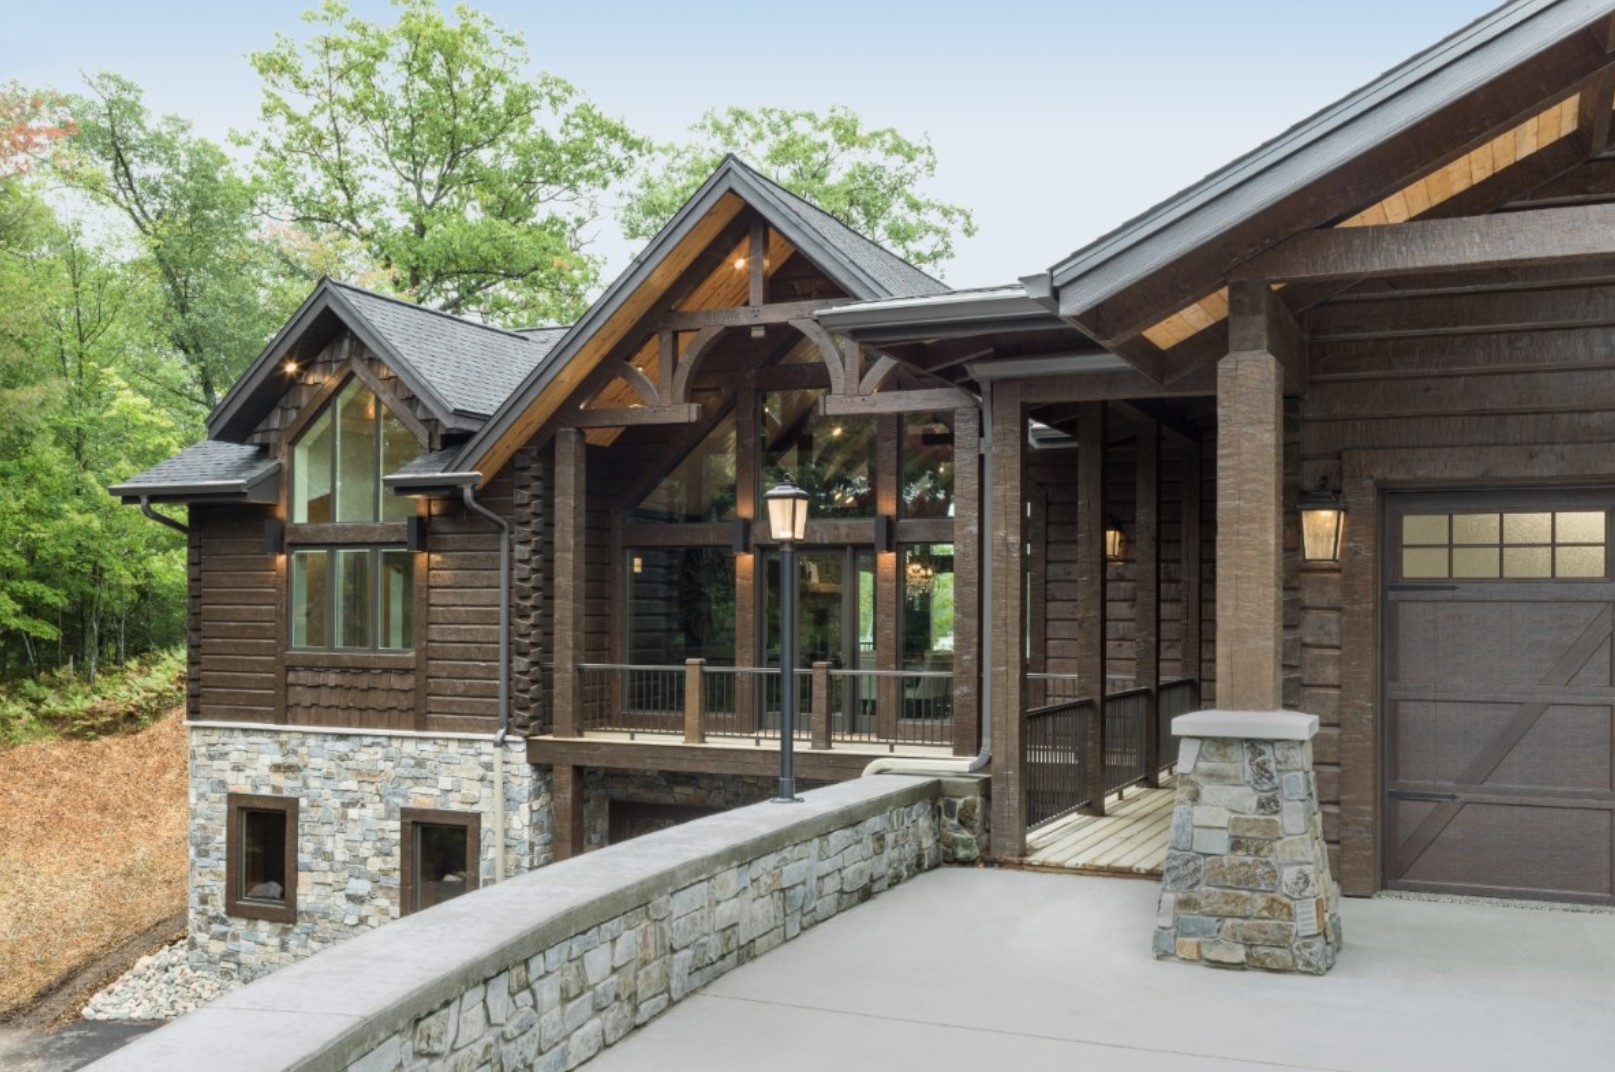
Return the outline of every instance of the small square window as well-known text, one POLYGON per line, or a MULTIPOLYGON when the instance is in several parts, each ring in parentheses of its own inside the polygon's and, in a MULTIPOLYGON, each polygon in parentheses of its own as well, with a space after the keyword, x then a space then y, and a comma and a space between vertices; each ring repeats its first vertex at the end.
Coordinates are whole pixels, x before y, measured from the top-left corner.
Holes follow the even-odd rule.
POLYGON ((405 915, 429 908, 479 887, 480 816, 475 813, 406 808, 401 810, 401 844, 402 894, 400 912, 405 915))
POLYGON ((296 798, 239 794, 227 795, 226 880, 227 910, 229 915, 280 922, 296 921, 298 802, 296 798))

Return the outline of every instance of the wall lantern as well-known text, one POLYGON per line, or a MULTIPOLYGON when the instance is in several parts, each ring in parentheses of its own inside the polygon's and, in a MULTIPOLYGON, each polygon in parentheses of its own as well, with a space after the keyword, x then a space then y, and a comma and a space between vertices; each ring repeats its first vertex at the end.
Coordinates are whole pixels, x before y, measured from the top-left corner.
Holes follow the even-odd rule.
POLYGON ((873 539, 874 549, 880 553, 888 553, 896 551, 896 531, 895 516, 887 514, 878 514, 874 520, 874 534, 873 539))
POLYGON ((1110 563, 1119 563, 1123 561, 1123 545, 1124 539, 1123 532, 1120 522, 1113 518, 1108 518, 1104 530, 1105 559, 1110 563))
POLYGON ((735 518, 732 523, 731 536, 731 549, 736 555, 750 552, 751 532, 751 524, 748 518, 735 518))
POLYGON ((413 552, 426 552, 429 546, 428 529, 428 518, 417 515, 406 519, 406 550, 413 552))
POLYGON ((1343 500, 1339 492, 1330 491, 1326 478, 1319 482, 1318 490, 1302 495, 1300 502, 1302 528, 1303 560, 1310 563, 1339 563, 1345 512, 1343 500))
POLYGON ((787 479, 764 494, 769 515, 771 532, 774 538, 783 543, 799 542, 804 539, 808 516, 809 494, 787 479))
POLYGON ((266 553, 278 555, 285 552, 285 529, 284 524, 279 518, 272 518, 265 521, 264 525, 263 536, 264 549, 266 553))

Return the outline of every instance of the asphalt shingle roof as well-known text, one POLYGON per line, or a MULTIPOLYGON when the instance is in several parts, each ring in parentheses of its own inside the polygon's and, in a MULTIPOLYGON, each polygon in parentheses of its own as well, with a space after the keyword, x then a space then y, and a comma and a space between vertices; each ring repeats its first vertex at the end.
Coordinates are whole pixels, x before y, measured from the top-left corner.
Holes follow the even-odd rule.
POLYGON ((491 416, 545 358, 566 328, 546 328, 514 333, 332 281, 344 298, 455 413, 484 418, 491 416))
POLYGON ((187 447, 179 453, 132 477, 110 490, 117 494, 139 494, 144 489, 214 485, 248 485, 273 473, 278 465, 261 446, 212 440, 206 440, 187 447))

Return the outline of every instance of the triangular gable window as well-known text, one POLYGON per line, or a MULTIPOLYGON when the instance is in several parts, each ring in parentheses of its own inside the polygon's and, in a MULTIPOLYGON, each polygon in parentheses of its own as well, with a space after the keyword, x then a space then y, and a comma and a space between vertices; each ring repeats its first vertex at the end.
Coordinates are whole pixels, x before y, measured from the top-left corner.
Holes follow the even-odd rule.
POLYGON ((356 376, 348 382, 298 438, 292 451, 292 522, 297 523, 358 523, 405 520, 417 511, 412 500, 386 492, 380 478, 404 466, 418 455, 421 443, 356 376))
POLYGON ((732 412, 722 418, 694 448, 641 500, 632 513, 632 519, 639 522, 696 523, 728 520, 736 517, 736 420, 732 412))

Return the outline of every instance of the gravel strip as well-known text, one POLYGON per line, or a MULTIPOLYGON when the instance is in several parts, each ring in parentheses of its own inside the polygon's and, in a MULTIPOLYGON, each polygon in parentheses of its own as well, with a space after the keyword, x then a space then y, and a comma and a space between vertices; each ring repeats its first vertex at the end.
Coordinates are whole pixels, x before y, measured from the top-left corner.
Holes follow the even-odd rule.
POLYGON ((181 940, 139 960, 130 970, 91 998, 81 1014, 86 1020, 146 1021, 169 1021, 205 1005, 238 987, 240 983, 235 979, 213 970, 189 964, 187 942, 181 940))
POLYGON ((1374 899, 1417 901, 1473 905, 1483 907, 1506 907, 1538 911, 1595 914, 1615 914, 1615 907, 1601 905, 1512 898, 1493 898, 1468 895, 1427 893, 1408 891, 1392 891, 1386 890, 1374 894, 1374 899))

